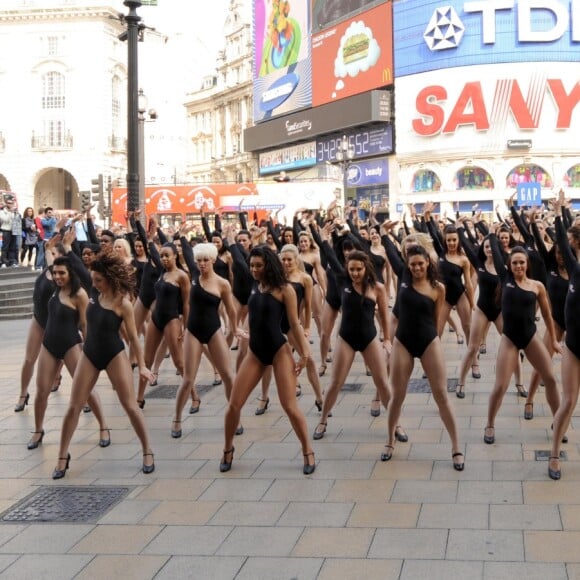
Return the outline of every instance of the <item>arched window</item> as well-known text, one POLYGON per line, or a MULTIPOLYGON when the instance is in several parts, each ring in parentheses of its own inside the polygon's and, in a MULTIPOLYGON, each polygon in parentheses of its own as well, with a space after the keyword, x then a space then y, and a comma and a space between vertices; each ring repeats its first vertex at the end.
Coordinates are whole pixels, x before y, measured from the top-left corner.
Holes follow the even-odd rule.
POLYGON ((512 169, 509 173, 506 180, 507 187, 515 188, 520 183, 538 183, 543 187, 549 188, 553 186, 552 177, 541 167, 534 164, 522 164, 512 169))
POLYGON ((49 72, 42 76, 42 109, 64 109, 66 104, 65 99, 65 77, 61 73, 55 72, 49 72))
POLYGON ((412 191, 416 192, 429 191, 439 191, 441 188, 441 182, 437 174, 430 170, 419 170, 414 174, 412 182, 412 191))
POLYGON ((465 166, 456 173, 454 182, 457 190, 466 189, 493 189, 494 185, 492 178, 485 170, 479 167, 469 166, 465 166))
POLYGON ((564 181, 568 187, 573 187, 580 188, 580 164, 577 164, 569 169, 566 173, 564 177, 564 181))

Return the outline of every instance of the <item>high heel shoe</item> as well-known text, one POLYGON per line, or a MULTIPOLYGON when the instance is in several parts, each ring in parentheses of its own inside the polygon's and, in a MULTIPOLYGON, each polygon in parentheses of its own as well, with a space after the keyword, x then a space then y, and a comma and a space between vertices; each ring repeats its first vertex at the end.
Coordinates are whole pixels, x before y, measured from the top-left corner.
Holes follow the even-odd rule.
POLYGON ((527 420, 532 420, 534 416, 533 405, 533 403, 525 403, 524 408, 524 419, 527 420))
POLYGON ((22 401, 22 403, 19 402, 14 408, 14 412, 22 412, 27 405, 28 405, 30 397, 29 393, 25 394, 27 395, 21 396, 19 397, 19 401, 22 401))
POLYGON ((461 399, 465 398, 464 385, 458 384, 456 388, 456 397, 461 399))
POLYGON ((318 371, 319 377, 321 377, 325 375, 327 369, 327 365, 326 363, 322 363, 320 366, 318 371))
POLYGON ((222 384, 222 380, 218 373, 214 373, 214 379, 212 383, 212 386, 218 386, 222 384))
POLYGON ((37 439, 32 439, 28 442, 27 447, 28 450, 32 450, 37 449, 42 442, 44 437, 45 432, 46 431, 43 430, 39 431, 32 432, 34 436, 34 434, 38 434, 41 436, 37 439))
POLYGON ((522 384, 516 384, 515 386, 519 396, 523 398, 527 398, 528 397, 528 393, 524 387, 524 385, 522 384))
MULTIPOLYGON (((176 439, 181 438, 182 434, 182 430, 181 427, 178 429, 172 429, 171 432, 171 437, 176 439)), ((181 420, 173 420, 173 423, 181 425, 181 420)))
MULTIPOLYGON (((560 469, 556 470, 552 469, 548 464, 548 473, 550 478, 554 480, 559 480, 561 477, 561 471, 560 469)), ((556 456, 550 456, 549 460, 555 459, 559 460, 560 458, 556 456)))
POLYGON ((408 442, 409 438, 407 434, 403 429, 401 426, 397 425, 395 428, 395 438, 400 442, 404 443, 408 442))
POLYGON ((101 437, 99 441, 99 446, 103 448, 110 446, 111 442, 110 429, 106 428, 100 430, 100 433, 105 432, 107 432, 108 436, 106 439, 101 437))
POLYGON ((480 379, 481 377, 481 372, 479 371, 479 364, 473 364, 472 367, 472 371, 471 373, 473 378, 476 379, 480 379), (476 368, 478 369, 476 372, 475 369, 476 368))
POLYGON ((303 454, 303 458, 304 457, 306 462, 303 467, 303 474, 306 475, 310 475, 315 472, 316 464, 315 460, 311 465, 309 462, 308 457, 311 456, 314 458, 314 452, 309 452, 311 453, 303 454))
POLYGON ((481 354, 486 354, 487 352, 486 343, 482 343, 481 345, 480 343, 479 352, 481 354))
POLYGON ((224 473, 230 470, 232 465, 235 448, 232 445, 232 448, 228 450, 224 450, 223 456, 222 460, 220 464, 220 472, 224 473), (226 459, 229 454, 230 456, 230 462, 226 461, 226 459))
MULTIPOLYGON (((145 474, 149 474, 153 473, 155 469, 155 465, 154 461, 150 464, 152 465, 147 465, 143 462, 142 468, 142 472, 145 474)), ((154 459, 154 454, 152 453, 143 453, 143 458, 150 456, 154 459)))
POLYGON ((459 471, 463 471, 464 469, 464 461, 462 462, 456 462, 454 458, 459 456, 464 457, 464 454, 460 452, 456 452, 452 454, 453 466, 455 470, 459 471))
POLYGON ((326 431, 327 423, 328 422, 320 422, 316 428, 313 435, 313 439, 315 440, 319 440, 323 438, 326 431), (323 430, 322 431, 318 431, 318 426, 323 426, 323 430))
POLYGON ((63 375, 58 375, 55 380, 55 382, 51 388, 51 391, 49 392, 53 393, 58 391, 61 384, 62 376, 63 375))
POLYGON ((145 405, 145 400, 137 400, 137 403, 140 409, 144 409, 145 405))
POLYGON ((371 402, 370 415, 373 417, 379 417, 381 413, 381 403, 380 399, 373 399, 371 402), (378 405, 374 405, 377 404, 378 402, 378 405))
POLYGON ((322 398, 319 402, 319 400, 315 400, 315 405, 318 411, 318 412, 322 412, 323 405, 323 401, 322 398))
POLYGON ((198 397, 198 399, 192 399, 192 405, 191 405, 189 410, 189 414, 194 414, 198 413, 200 408, 201 401, 198 397), (194 403, 197 403, 197 405, 194 405, 194 403))
POLYGON ((64 478, 65 475, 68 469, 69 469, 71 457, 70 452, 69 454, 68 452, 67 457, 59 457, 59 461, 66 461, 66 463, 64 469, 59 469, 55 468, 52 475, 52 479, 56 480, 59 479, 64 478))
POLYGON ((494 427, 490 426, 486 426, 484 432, 484 442, 487 444, 493 444, 495 441, 495 431, 494 427), (492 431, 492 435, 487 435, 486 432, 489 429, 493 430, 492 431))
POLYGON ((257 407, 255 411, 255 415, 263 415, 266 411, 269 405, 269 398, 266 399, 258 398, 258 401, 260 401, 260 403, 258 407, 257 407))
POLYGON ((301 396, 302 394, 301 386, 302 385, 298 384, 296 386, 296 396, 297 398, 301 396))
POLYGON ((385 462, 390 460, 393 456, 394 448, 392 445, 386 445, 384 446, 387 451, 383 452, 380 457, 381 461, 385 462))
POLYGON ((158 384, 158 373, 152 373, 153 377, 154 377, 152 381, 149 382, 149 385, 152 386, 157 386, 158 384))

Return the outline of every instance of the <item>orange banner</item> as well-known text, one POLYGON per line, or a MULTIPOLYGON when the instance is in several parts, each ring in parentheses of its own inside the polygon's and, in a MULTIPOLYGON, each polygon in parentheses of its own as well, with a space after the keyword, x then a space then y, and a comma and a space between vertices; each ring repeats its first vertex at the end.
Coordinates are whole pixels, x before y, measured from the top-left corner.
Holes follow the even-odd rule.
MULTIPOLYGON (((145 212, 148 217, 154 214, 174 214, 181 215, 183 219, 186 215, 199 213, 200 209, 205 205, 207 211, 211 212, 222 205, 221 198, 228 196, 248 196, 257 195, 256 185, 252 183, 233 183, 229 184, 202 184, 179 186, 146 186, 145 191, 145 212)), ((112 223, 124 224, 127 205, 127 188, 113 188, 112 197, 112 223)))

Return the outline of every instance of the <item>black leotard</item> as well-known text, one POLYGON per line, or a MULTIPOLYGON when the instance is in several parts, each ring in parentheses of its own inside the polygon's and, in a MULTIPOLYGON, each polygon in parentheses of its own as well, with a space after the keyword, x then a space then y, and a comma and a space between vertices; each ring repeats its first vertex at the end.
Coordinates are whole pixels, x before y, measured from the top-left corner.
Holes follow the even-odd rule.
MULTIPOLYGON (((297 298, 297 311, 299 314, 301 305, 305 295, 305 290, 303 285, 297 282, 290 282, 290 283, 295 291, 297 298)), ((287 334, 290 329, 290 325, 285 308, 282 317, 281 325, 281 329, 284 334, 287 334)))
POLYGON ((393 315, 398 319, 398 296, 402 280, 403 274, 406 268, 405 263, 399 250, 387 235, 382 235, 381 240, 382 244, 385 249, 389 262, 393 271, 397 278, 397 291, 394 304, 392 310, 393 315))
POLYGON ((248 300, 249 314, 249 326, 250 330, 249 347, 258 360, 265 366, 271 365, 278 350, 286 343, 286 339, 282 333, 281 328, 282 316, 286 306, 268 293, 261 293, 255 283, 248 300))
POLYGON ((146 261, 141 261, 134 258, 131 262, 132 266, 135 268, 135 280, 136 278, 135 292, 136 296, 139 296, 142 283, 143 275, 145 269, 146 261))
POLYGON ((313 285, 316 285, 317 283, 313 276, 314 270, 314 266, 311 264, 305 261, 303 261, 304 267, 307 274, 311 277, 313 281, 313 285))
POLYGON ((78 328, 79 314, 76 309, 66 305, 61 302, 58 292, 55 292, 50 299, 48 305, 48 319, 43 338, 42 344, 55 359, 62 360, 70 348, 82 342, 78 328))
POLYGON ((233 261, 232 269, 233 277, 232 291, 234 296, 241 305, 247 305, 254 282, 249 269, 246 253, 240 244, 233 244, 229 248, 233 261))
POLYGON ((557 265, 555 268, 551 268, 548 274, 547 286, 547 290, 551 306, 551 314, 553 319, 562 330, 566 330, 565 304, 569 286, 569 280, 562 277, 559 272, 557 265))
POLYGON ((139 299, 146 309, 150 309, 155 299, 155 284, 159 276, 159 272, 155 266, 149 261, 145 263, 141 277, 141 282, 139 288, 139 299))
POLYGON ((155 284, 155 298, 156 302, 154 310, 152 314, 152 321, 159 331, 163 332, 166 325, 172 320, 178 318, 181 310, 182 310, 181 291, 180 287, 165 280, 163 274, 155 284))
POLYGON ((91 289, 89 303, 87 310, 87 334, 83 349, 85 355, 98 371, 105 370, 113 358, 120 352, 124 350, 124 344, 119 335, 119 331, 122 321, 122 317, 119 317, 113 310, 102 307, 99 302, 99 294, 95 289, 91 289))
POLYGON ((580 325, 578 321, 580 310, 580 264, 570 246, 565 229, 559 216, 556 219, 556 228, 557 242, 563 257, 569 277, 569 285, 568 292, 565 303, 565 312, 566 330, 565 343, 568 349, 575 355, 577 359, 580 359, 580 325))
POLYGON ((218 310, 221 298, 205 290, 200 283, 199 277, 194 277, 190 290, 190 306, 187 327, 188 331, 202 344, 208 344, 215 333, 220 329, 221 325, 218 310))
POLYGON ((215 273, 229 282, 230 270, 228 263, 223 260, 218 256, 213 266, 215 273))
POLYGON ((48 318, 48 303, 55 290, 55 283, 47 278, 46 274, 49 269, 47 268, 36 278, 33 293, 33 316, 40 326, 45 330, 48 318))
POLYGON ((399 307, 399 321, 396 333, 396 337, 400 342, 414 358, 420 358, 427 348, 438 335, 435 317, 435 302, 430 297, 419 292, 413 287, 411 273, 406 269, 403 274, 397 300, 399 307))
POLYGON ((375 272, 377 279, 380 283, 384 283, 383 271, 386 261, 386 260, 381 254, 376 254, 369 250, 368 254, 374 267, 375 272))
POLYGON ((375 306, 376 302, 367 296, 363 296, 355 290, 351 283, 350 283, 342 289, 341 298, 342 317, 339 332, 339 336, 355 351, 364 351, 376 336, 377 332, 374 322, 375 306))
POLYGON ((449 305, 454 306, 458 303, 460 298, 465 292, 465 287, 462 280, 463 271, 462 267, 450 261, 444 256, 439 258, 439 271, 446 290, 445 299, 449 305))

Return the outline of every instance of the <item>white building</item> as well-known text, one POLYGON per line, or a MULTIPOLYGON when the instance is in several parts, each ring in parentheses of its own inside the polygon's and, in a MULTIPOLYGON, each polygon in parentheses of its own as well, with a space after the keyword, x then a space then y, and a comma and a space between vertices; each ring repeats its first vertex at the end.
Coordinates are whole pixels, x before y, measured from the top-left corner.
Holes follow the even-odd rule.
POLYGON ((257 165, 253 154, 244 152, 243 130, 252 125, 252 61, 251 0, 231 0, 223 30, 224 45, 217 58, 215 72, 204 78, 200 89, 189 94, 185 104, 187 113, 188 151, 187 173, 188 181, 196 183, 251 182, 257 178, 257 165))

